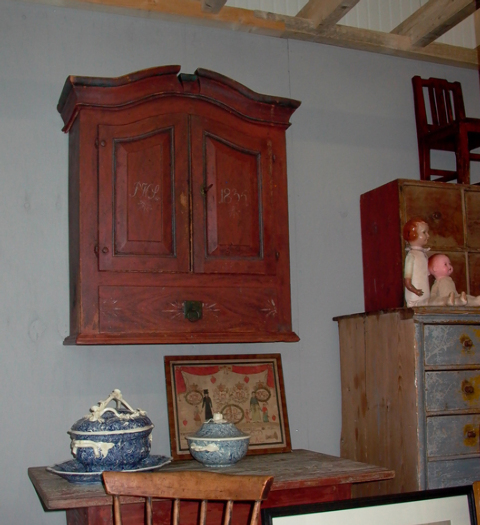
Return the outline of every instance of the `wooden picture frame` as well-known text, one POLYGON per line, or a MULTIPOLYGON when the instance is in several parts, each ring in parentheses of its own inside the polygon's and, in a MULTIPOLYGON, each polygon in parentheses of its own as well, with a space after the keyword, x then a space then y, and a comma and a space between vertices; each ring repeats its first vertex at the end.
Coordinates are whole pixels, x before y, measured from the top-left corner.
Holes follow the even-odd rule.
POLYGON ((464 486, 372 497, 306 505, 301 505, 285 507, 267 508, 262 510, 262 525, 295 525, 299 523, 303 525, 336 525, 340 523, 350 523, 356 525, 386 524, 391 525, 477 525, 474 491, 472 485, 464 486))
POLYGON ((280 354, 256 354, 252 355, 190 356, 164 356, 171 452, 173 459, 192 459, 185 437, 196 433, 210 413, 221 412, 227 420, 234 423, 241 430, 251 436, 247 455, 286 452, 291 451, 291 444, 280 354))

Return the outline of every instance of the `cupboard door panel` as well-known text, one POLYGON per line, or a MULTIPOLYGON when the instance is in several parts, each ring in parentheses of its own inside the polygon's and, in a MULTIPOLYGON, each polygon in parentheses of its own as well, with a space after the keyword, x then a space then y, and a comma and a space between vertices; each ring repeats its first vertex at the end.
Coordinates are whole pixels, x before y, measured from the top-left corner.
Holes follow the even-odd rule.
POLYGON ((240 124, 236 123, 227 126, 206 118, 194 116, 192 120, 192 149, 194 158, 204 160, 193 167, 192 177, 193 185, 194 225, 193 241, 194 249, 194 271, 200 273, 230 273, 275 274, 275 258, 272 244, 273 226, 273 212, 268 190, 273 179, 271 141, 248 133, 248 126, 243 124, 244 132, 239 134, 237 128, 240 124))
POLYGON ((428 245, 433 251, 446 250, 458 250, 463 248, 465 244, 464 240, 462 198, 461 191, 456 186, 436 188, 432 186, 425 187, 414 185, 404 185, 400 188, 404 195, 405 217, 405 222, 414 217, 422 217, 430 226, 430 237, 428 245))
POLYGON ((220 298, 217 287, 167 287, 155 288, 140 286, 99 286, 100 310, 100 328, 102 332, 161 332, 210 333, 230 331, 247 332, 273 332, 278 330, 277 293, 275 288, 265 287, 252 286, 226 287, 220 298), (184 317, 184 302, 188 300, 202 302, 202 318, 194 323, 184 317), (243 306, 249 304, 248 309, 243 306))
POLYGON ((465 193, 466 221, 467 248, 475 250, 480 250, 480 191, 466 190, 465 193))
POLYGON ((166 115, 150 118, 124 125, 99 125, 99 208, 100 212, 99 233, 99 270, 130 271, 189 271, 188 242, 188 180, 186 168, 187 158, 180 142, 187 135, 186 118, 166 115))
POLYGON ((470 295, 476 296, 480 295, 480 253, 469 253, 468 256, 469 278, 469 285, 470 283, 469 291, 470 295))

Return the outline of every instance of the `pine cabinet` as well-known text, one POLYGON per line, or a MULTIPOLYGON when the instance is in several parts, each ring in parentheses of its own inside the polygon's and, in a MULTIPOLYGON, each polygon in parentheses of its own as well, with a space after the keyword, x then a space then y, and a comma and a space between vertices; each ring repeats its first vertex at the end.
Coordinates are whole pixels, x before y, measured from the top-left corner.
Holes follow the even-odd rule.
POLYGON ((480 187, 473 185, 454 184, 431 181, 420 181, 398 179, 362 195, 360 199, 364 283, 365 311, 371 311, 404 306, 403 272, 405 256, 405 242, 402 235, 403 225, 412 218, 421 217, 430 225, 430 254, 441 252, 447 254, 451 260, 454 268, 453 278, 459 292, 464 291, 472 295, 480 295, 480 187))
POLYGON ((181 74, 178 66, 163 66, 112 79, 68 77, 57 106, 69 135, 71 322, 69 344, 114 344, 297 341, 299 337, 292 331, 291 314, 285 133, 290 117, 300 103, 294 100, 258 94, 222 75, 199 68, 194 75, 181 74))
POLYGON ((423 307, 414 309, 401 308, 385 312, 370 312, 335 318, 339 327, 342 393, 342 415, 341 456, 348 459, 369 462, 395 471, 395 479, 358 492, 357 496, 431 489, 469 484, 480 479, 480 309, 435 308, 423 307))

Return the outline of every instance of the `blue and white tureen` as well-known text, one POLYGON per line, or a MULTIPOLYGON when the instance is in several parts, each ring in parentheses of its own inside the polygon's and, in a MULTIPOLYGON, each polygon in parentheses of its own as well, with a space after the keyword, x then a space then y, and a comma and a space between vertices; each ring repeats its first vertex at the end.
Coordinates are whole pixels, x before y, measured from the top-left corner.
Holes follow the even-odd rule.
POLYGON ((208 467, 227 467, 235 464, 246 455, 248 448, 250 436, 244 433, 233 424, 224 419, 222 413, 215 413, 212 419, 206 421, 198 431, 194 435, 186 437, 191 455, 198 461, 208 467))
POLYGON ((71 437, 71 450, 73 455, 84 467, 86 472, 96 472, 106 470, 124 470, 133 469, 143 460, 149 456, 151 448, 151 433, 154 426, 143 410, 132 408, 123 398, 120 390, 116 389, 105 400, 90 408, 90 413, 72 425, 68 433, 71 437), (116 408, 106 407, 112 401, 116 401, 116 408))

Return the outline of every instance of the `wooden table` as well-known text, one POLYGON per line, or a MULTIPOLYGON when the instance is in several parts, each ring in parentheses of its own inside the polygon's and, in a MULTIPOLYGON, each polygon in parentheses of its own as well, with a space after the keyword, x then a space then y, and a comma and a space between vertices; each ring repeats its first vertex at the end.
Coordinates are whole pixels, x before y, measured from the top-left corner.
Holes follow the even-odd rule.
MULTIPOLYGON (((274 482, 268 499, 262 506, 272 507, 347 499, 351 497, 351 484, 370 482, 376 482, 393 478, 395 474, 392 470, 306 450, 295 450, 289 453, 258 455, 247 456, 234 466, 221 469, 207 469, 210 471, 223 472, 231 474, 270 474, 274 476, 274 482)), ((106 494, 101 484, 92 485, 72 484, 43 467, 30 467, 27 472, 46 510, 66 510, 67 525, 104 525, 112 523, 111 512, 111 497, 106 494)), ((143 514, 143 500, 139 498, 125 498, 124 524, 137 523, 143 514)), ((163 467, 161 471, 200 470, 208 470, 196 461, 189 460, 173 462, 163 467)))

